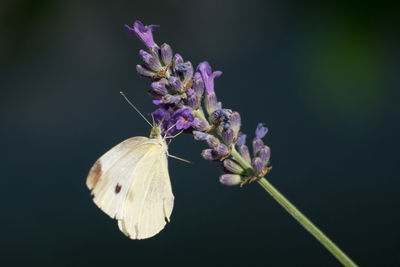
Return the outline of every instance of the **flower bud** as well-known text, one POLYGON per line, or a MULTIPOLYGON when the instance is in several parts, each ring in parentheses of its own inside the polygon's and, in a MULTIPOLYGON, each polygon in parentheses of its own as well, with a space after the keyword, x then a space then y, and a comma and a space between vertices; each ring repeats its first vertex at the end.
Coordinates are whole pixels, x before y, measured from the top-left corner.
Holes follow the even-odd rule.
POLYGON ((204 120, 200 118, 195 118, 192 123, 192 127, 199 131, 205 131, 209 129, 210 127, 210 126, 207 121, 204 120))
POLYGON ((203 141, 207 139, 209 135, 203 132, 199 131, 194 131, 192 132, 195 139, 196 140, 198 140, 203 141))
POLYGON ((217 110, 217 101, 216 96, 213 92, 212 94, 206 94, 204 101, 205 107, 208 114, 212 114, 213 112, 217 110))
POLYGON ((230 118, 231 122, 231 127, 234 132, 235 135, 237 135, 240 129, 241 123, 240 114, 237 112, 233 112, 230 118))
POLYGON ((257 156, 259 151, 264 147, 264 144, 262 140, 260 139, 255 138, 253 141, 252 146, 253 144, 253 155, 256 156, 257 156))
POLYGON ((222 144, 220 144, 215 147, 214 146, 214 151, 216 152, 219 157, 224 156, 228 154, 229 152, 229 151, 226 145, 222 144))
POLYGON ((196 108, 198 106, 199 102, 198 98, 193 89, 188 89, 186 93, 187 95, 187 105, 193 108, 196 108))
POLYGON ((252 161, 252 167, 254 171, 257 175, 263 171, 264 165, 262 161, 259 157, 255 157, 252 161))
POLYGON ((214 153, 212 149, 204 149, 203 151, 202 149, 201 156, 206 160, 215 160, 216 158, 214 153))
POLYGON ((249 150, 247 146, 245 145, 239 145, 238 148, 238 150, 243 159, 249 164, 251 163, 251 160, 249 150))
POLYGON ((231 186, 240 184, 242 181, 242 177, 240 175, 234 174, 225 174, 221 175, 219 180, 220 182, 221 183, 228 186, 231 186))
POLYGON ((238 141, 237 139, 236 145, 239 146, 244 145, 246 142, 246 136, 247 138, 246 134, 240 133, 238 136, 238 141))
POLYGON ((140 75, 146 77, 153 77, 156 73, 148 69, 144 66, 140 64, 139 64, 137 65, 136 66, 136 70, 139 74, 140 75))
POLYGON ((175 54, 173 58, 173 64, 175 70, 176 66, 184 62, 182 56, 179 54, 175 54))
POLYGON ((211 135, 208 135, 208 138, 206 140, 207 144, 212 148, 213 148, 217 147, 220 143, 220 141, 215 137, 211 135))
POLYGON ((259 152, 258 154, 264 165, 265 165, 269 162, 270 158, 270 148, 268 146, 264 146, 259 152))
POLYGON ((232 144, 234 137, 235 137, 234 132, 231 128, 229 128, 227 129, 222 131, 222 139, 226 145, 228 145, 232 144))
POLYGON ((154 104, 157 106, 163 106, 164 103, 163 103, 162 99, 153 99, 152 102, 154 104))
POLYGON ((139 52, 140 55, 148 68, 153 71, 157 72, 162 70, 162 67, 158 59, 152 55, 145 51, 141 49, 139 52))
POLYGON ((169 78, 169 87, 173 92, 177 92, 181 91, 182 87, 182 83, 180 79, 173 76, 169 78))
POLYGON ((161 45, 161 58, 165 66, 169 65, 171 63, 172 59, 172 50, 170 46, 168 44, 164 43, 165 44, 161 45))
POLYGON ((160 95, 165 95, 169 92, 168 91, 166 87, 167 80, 166 79, 162 79, 162 80, 155 82, 152 83, 151 86, 154 92, 160 95))
POLYGON ((264 127, 264 124, 263 123, 259 123, 257 126, 256 131, 256 139, 261 139, 267 134, 268 130, 268 128, 264 127))
POLYGON ((216 124, 216 123, 221 121, 225 123, 225 124, 229 123, 228 128, 230 127, 230 119, 232 112, 230 109, 219 109, 217 110, 216 110, 210 114, 210 118, 209 119, 212 124, 216 124))
POLYGON ((226 120, 226 119, 222 121, 220 125, 223 129, 224 130, 230 129, 231 125, 231 124, 230 120, 226 120))
POLYGON ((162 97, 162 102, 165 104, 173 104, 179 102, 181 98, 179 97, 181 96, 175 96, 167 94, 168 95, 166 95, 162 97))
POLYGON ((203 95, 204 91, 204 83, 200 73, 198 72, 196 72, 194 76, 192 87, 196 94, 199 98, 203 95))
POLYGON ((225 159, 223 162, 223 164, 224 168, 232 173, 238 174, 242 174, 244 170, 239 164, 234 161, 230 159, 225 159))
POLYGON ((192 79, 193 75, 193 67, 190 61, 187 62, 178 64, 175 68, 176 71, 184 82, 185 83, 192 79))

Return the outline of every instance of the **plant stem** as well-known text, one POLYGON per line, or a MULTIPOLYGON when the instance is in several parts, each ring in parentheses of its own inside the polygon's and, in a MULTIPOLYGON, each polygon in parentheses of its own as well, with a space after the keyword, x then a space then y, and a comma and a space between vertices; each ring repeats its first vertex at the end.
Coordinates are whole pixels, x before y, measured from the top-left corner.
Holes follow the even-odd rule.
POLYGON ((257 181, 284 209, 288 212, 308 231, 327 249, 345 266, 358 266, 321 231, 309 220, 292 204, 271 184, 264 177, 257 181))
MULTIPOLYGON (((334 256, 345 266, 358 266, 338 247, 320 230, 305 216, 288 200, 266 179, 263 177, 257 181, 289 214, 294 218, 308 231, 334 256)), ((241 156, 236 150, 237 149, 233 148, 232 153, 232 157, 239 162, 242 166, 248 168, 252 168, 241 156)))

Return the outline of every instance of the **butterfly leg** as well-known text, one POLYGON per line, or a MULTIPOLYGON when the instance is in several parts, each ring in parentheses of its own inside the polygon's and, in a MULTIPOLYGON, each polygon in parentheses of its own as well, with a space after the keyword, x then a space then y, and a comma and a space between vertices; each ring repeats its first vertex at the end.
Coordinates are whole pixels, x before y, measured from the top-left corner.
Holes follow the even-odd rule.
POLYGON ((178 160, 184 161, 184 162, 192 164, 193 163, 189 161, 173 155, 170 155, 167 151, 167 156, 173 158, 174 158, 178 160))

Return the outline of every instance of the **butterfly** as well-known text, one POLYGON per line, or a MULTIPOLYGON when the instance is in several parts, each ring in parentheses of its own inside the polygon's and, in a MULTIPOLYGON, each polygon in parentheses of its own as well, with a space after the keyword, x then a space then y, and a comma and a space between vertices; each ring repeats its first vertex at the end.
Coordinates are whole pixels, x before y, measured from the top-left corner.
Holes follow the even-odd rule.
POLYGON ((144 239, 152 237, 161 231, 169 221, 173 209, 174 199, 168 169, 167 156, 179 158, 168 154, 168 146, 165 139, 170 137, 162 137, 160 125, 152 125, 128 99, 121 93, 128 102, 152 127, 150 137, 132 137, 115 146, 98 159, 91 168, 85 184, 91 191, 94 203, 105 213, 118 221, 119 229, 127 236, 132 239, 144 239))

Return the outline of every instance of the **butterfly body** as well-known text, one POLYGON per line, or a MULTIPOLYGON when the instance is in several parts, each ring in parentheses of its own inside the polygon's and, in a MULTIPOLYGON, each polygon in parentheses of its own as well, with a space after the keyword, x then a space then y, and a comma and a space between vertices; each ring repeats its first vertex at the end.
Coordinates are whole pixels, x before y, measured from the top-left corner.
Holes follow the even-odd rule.
POLYGON ((168 152, 168 147, 165 141, 160 134, 161 131, 159 126, 154 126, 151 131, 150 138, 144 137, 133 137, 126 140, 112 148, 96 161, 89 173, 86 183, 92 194, 94 203, 109 216, 118 220, 119 229, 126 235, 132 239, 145 239, 153 236, 163 229, 172 212, 174 200, 168 170, 168 164, 167 160, 168 152))

